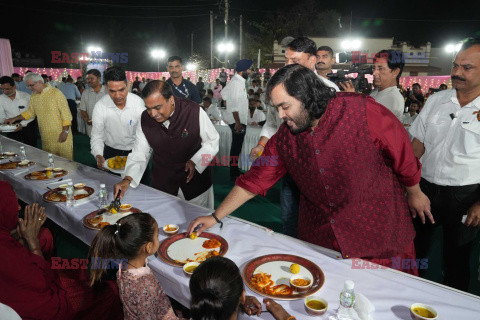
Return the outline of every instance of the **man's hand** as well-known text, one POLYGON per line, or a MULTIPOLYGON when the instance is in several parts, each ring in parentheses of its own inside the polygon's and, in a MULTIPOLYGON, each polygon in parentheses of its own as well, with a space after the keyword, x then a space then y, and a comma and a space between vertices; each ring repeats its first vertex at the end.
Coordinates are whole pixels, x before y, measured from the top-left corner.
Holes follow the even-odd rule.
POLYGON ((104 169, 103 165, 104 167, 105 158, 101 155, 96 155, 97 165, 98 168, 104 170, 104 169))
POLYGON ((467 212, 467 218, 465 222, 465 225, 469 227, 476 227, 480 225, 480 202, 477 202, 471 206, 467 212))
POLYGON ((68 136, 68 133, 63 130, 62 131, 59 136, 58 142, 62 143, 65 142, 68 136))
POLYGON ((436 223, 435 222, 431 212, 430 200, 428 198, 420 189, 418 184, 412 187, 406 187, 407 191, 407 197, 409 208, 413 218, 414 218, 418 215, 422 223, 425 224, 425 217, 426 215, 432 224, 436 223))
POLYGON ((23 128, 23 127, 20 123, 17 128, 17 130, 16 128, 14 132, 18 132, 22 130, 23 128))
POLYGON ((114 197, 117 195, 119 190, 120 190, 120 199, 122 199, 123 198, 125 193, 129 187, 130 183, 131 182, 125 179, 120 182, 115 184, 114 187, 114 197))
POLYGON ((196 232, 197 236, 198 236, 204 231, 207 229, 211 228, 213 226, 217 223, 214 217, 210 215, 208 216, 202 216, 195 219, 191 222, 187 230, 187 235, 190 235, 194 230, 197 226, 202 225, 196 232))
POLYGON ((237 122, 236 121, 234 129, 236 132, 240 132, 243 128, 242 124, 237 122))
POLYGON ((341 82, 339 83, 343 90, 343 91, 348 92, 355 92, 355 88, 351 80, 346 80, 348 81, 341 82))
POLYGON ((266 306, 267 310, 271 313, 276 320, 285 320, 289 318, 290 316, 286 310, 279 304, 272 299, 268 298, 264 298, 263 301, 266 306))
POLYGON ((264 151, 264 147, 260 144, 253 148, 252 149, 250 153, 250 157, 253 159, 256 159, 264 151))
POLYGON ((9 119, 5 119, 4 122, 6 124, 12 124, 19 120, 18 117, 19 116, 12 118, 9 119))
POLYGON ((87 125, 92 125, 92 121, 93 120, 89 119, 86 121, 87 125))
POLYGON ((24 238, 28 244, 31 249, 39 247, 39 243, 38 236, 41 226, 43 225, 47 218, 46 214, 44 212, 44 207, 40 207, 37 203, 32 204, 25 207, 24 219, 19 219, 18 222, 19 226, 20 236, 24 238))
POLYGON ((195 165, 193 161, 189 160, 186 163, 185 168, 185 172, 188 172, 188 177, 187 175, 186 183, 189 183, 192 179, 194 177, 195 171, 195 165))
POLYGON ((255 297, 251 296, 246 296, 245 299, 244 303, 241 303, 241 308, 247 315, 252 316, 250 315, 255 315, 259 316, 261 313, 261 308, 262 310, 261 304, 255 297))

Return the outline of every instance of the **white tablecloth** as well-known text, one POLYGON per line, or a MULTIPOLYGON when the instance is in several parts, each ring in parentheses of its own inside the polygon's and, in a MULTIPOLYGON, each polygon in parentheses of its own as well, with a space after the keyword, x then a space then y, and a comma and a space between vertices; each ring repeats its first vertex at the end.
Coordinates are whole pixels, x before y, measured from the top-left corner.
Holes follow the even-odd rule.
MULTIPOLYGON (((325 275, 325 283, 317 294, 329 302, 329 316, 338 306, 339 295, 345 280, 350 279, 355 282, 355 290, 369 298, 376 308, 373 318, 379 320, 387 320, 410 319, 409 306, 416 302, 429 304, 439 312, 439 319, 466 319, 471 320, 480 318, 480 298, 428 281, 389 269, 352 269, 352 260, 337 260, 327 255, 333 252, 280 234, 270 232, 264 228, 233 218, 226 218, 222 231, 216 226, 209 231, 224 236, 230 246, 226 256, 236 262, 241 271, 249 260, 262 255, 276 253, 285 253, 298 255, 309 259, 321 267, 325 275)), ((90 244, 96 232, 83 227, 80 220, 90 212, 97 209, 95 202, 88 202, 72 209, 60 204, 43 203, 41 199, 42 194, 47 191, 45 181, 27 181, 23 177, 26 173, 15 175, 13 171, 0 171, 0 178, 11 183, 18 197, 27 203, 38 202, 45 206, 48 217, 84 242, 90 244)), ((152 214, 161 226, 165 224, 178 224, 181 231, 185 231, 190 221, 196 216, 210 214, 210 210, 189 204, 177 198, 141 184, 137 189, 129 189, 123 201, 152 214)), ((152 256, 149 260, 149 265, 158 277, 167 294, 188 307, 190 295, 188 288, 189 278, 185 277, 181 268, 171 266, 152 256)), ((99 183, 106 183, 111 201, 113 183, 120 181, 120 177, 55 156, 55 166, 69 170, 69 174, 63 178, 70 178, 75 182, 84 182, 98 190, 99 183)), ((29 169, 29 171, 47 167, 47 152, 25 145, 27 157, 40 164, 29 169)), ((303 300, 295 301, 279 301, 288 312, 300 319, 309 319, 304 309, 303 300)), ((5 137, 0 137, 4 151, 18 151, 21 144, 5 137)), ((260 319, 274 319, 267 313, 262 313, 260 319)), ((259 319, 242 315, 240 319, 259 319)), ((160 242, 167 236, 160 234, 160 242)), ((247 294, 256 296, 247 288, 247 294)))
POLYGON ((221 123, 223 124, 214 124, 215 128, 219 134, 220 136, 219 147, 219 151, 216 156, 217 156, 220 163, 226 164, 229 165, 230 153, 231 146, 232 142, 232 133, 230 128, 228 125, 221 123))
POLYGON ((246 134, 244 140, 239 158, 239 165, 242 170, 248 171, 253 161, 250 158, 250 153, 251 149, 257 146, 260 138, 260 134, 263 127, 255 126, 247 126, 246 130, 246 134))

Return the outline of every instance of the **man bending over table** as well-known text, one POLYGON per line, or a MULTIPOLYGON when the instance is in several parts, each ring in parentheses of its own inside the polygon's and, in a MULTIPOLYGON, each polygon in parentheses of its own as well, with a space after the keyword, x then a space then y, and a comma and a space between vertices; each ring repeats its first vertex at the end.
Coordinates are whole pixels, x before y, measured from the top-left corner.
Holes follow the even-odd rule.
MULTIPOLYGON (((268 142, 262 157, 256 160, 249 171, 237 179, 236 185, 213 215, 196 218, 189 226, 188 233, 193 232, 194 228, 202 224, 197 233, 206 230, 257 194, 263 195, 286 173, 290 174, 300 189, 300 206, 298 224, 298 238, 340 252, 344 258, 356 258, 373 259, 386 266, 391 266, 394 259, 416 259, 413 241, 415 233, 409 212, 425 221, 425 215, 433 222, 430 212, 430 203, 419 187, 421 164, 414 156, 408 135, 402 125, 390 111, 367 96, 353 93, 335 93, 324 84, 313 71, 296 64, 282 67, 268 83, 267 96, 284 121, 278 131, 268 142)), ((417 275, 417 268, 403 270, 417 275)))

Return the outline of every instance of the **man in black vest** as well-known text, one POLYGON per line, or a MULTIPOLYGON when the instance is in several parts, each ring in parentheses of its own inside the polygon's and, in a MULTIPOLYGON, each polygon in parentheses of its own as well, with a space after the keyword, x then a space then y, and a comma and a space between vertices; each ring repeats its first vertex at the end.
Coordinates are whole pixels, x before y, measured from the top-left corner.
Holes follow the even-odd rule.
POLYGON ((209 165, 213 157, 217 154, 219 146, 219 135, 207 115, 197 103, 184 99, 175 97, 171 87, 167 82, 156 80, 148 83, 143 90, 142 95, 147 109, 141 114, 141 126, 137 127, 134 147, 128 158, 125 169, 124 179, 113 187, 116 195, 119 189, 122 197, 129 186, 137 187, 153 150, 153 162, 152 187, 183 199, 195 204, 213 209, 213 188, 212 184, 213 170, 209 165))

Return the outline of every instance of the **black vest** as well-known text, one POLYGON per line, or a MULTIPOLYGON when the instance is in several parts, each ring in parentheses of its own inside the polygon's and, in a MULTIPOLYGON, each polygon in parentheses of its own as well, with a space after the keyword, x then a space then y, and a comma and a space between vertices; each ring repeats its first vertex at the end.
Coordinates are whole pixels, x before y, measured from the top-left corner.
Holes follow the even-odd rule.
POLYGON ((201 143, 199 119, 200 106, 196 103, 185 99, 174 97, 175 105, 175 110, 173 114, 169 119, 170 123, 168 129, 162 124, 151 118, 146 110, 142 113, 141 120, 142 129, 147 140, 153 151, 153 162, 152 187, 167 193, 177 196, 180 187, 186 200, 190 200, 198 196, 208 190, 212 184, 212 178, 213 176, 212 167, 207 167, 201 175, 196 170, 193 178, 187 185, 186 181, 188 174, 185 170, 185 164, 201 147, 201 143))

